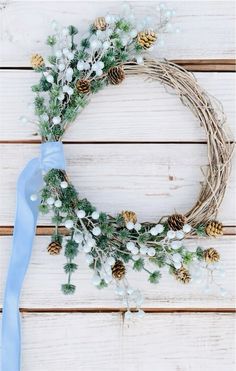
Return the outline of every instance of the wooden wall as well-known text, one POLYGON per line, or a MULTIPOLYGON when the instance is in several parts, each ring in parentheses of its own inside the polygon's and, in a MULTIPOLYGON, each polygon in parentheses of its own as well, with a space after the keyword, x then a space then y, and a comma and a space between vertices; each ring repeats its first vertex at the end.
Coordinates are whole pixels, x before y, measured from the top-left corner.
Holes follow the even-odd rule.
MULTIPOLYGON (((31 263, 25 282, 21 300, 23 355, 22 371, 94 371, 234 371, 235 319, 234 315, 235 293, 235 243, 236 209, 235 204, 236 176, 234 167, 227 191, 219 216, 225 227, 225 236, 210 243, 219 249, 226 272, 223 282, 228 293, 223 298, 216 289, 207 294, 193 283, 186 287, 178 284, 165 273, 160 285, 154 286, 147 283, 145 275, 129 272, 129 279, 144 292, 147 316, 140 322, 127 324, 123 319, 121 303, 111 289, 100 291, 92 286, 89 272, 82 259, 76 276, 77 292, 73 297, 65 297, 60 291, 60 284, 64 278, 62 267, 64 261, 63 256, 51 257, 46 252, 50 229, 50 219, 40 217, 31 263)), ((208 164, 205 134, 199 124, 189 111, 181 105, 177 97, 166 93, 162 86, 129 76, 120 88, 109 87, 95 96, 90 104, 77 119, 65 136, 65 150, 69 173, 82 195, 87 197, 100 209, 114 213, 126 208, 136 210, 140 220, 153 220, 174 210, 187 211, 197 198, 202 178, 200 167, 208 164)), ((16 180, 20 170, 26 162, 39 152, 39 140, 34 135, 36 129, 32 124, 22 124, 18 117, 27 113, 28 103, 32 100, 31 85, 38 77, 30 68, 29 60, 32 52, 46 53, 47 49, 43 41, 50 32, 50 21, 55 19, 64 24, 74 24, 84 31, 92 19, 108 11, 118 11, 122 3, 118 1, 11 1, 1 1, 0 8, 1 33, 0 44, 0 299, 2 304, 5 275, 10 254, 12 228, 14 217, 16 180)), ((166 38, 164 46, 157 51, 156 57, 172 59, 194 72, 201 85, 222 102, 227 115, 232 141, 235 136, 235 80, 234 67, 235 45, 235 6, 233 1, 171 1, 167 4, 177 10, 175 25, 181 28, 181 34, 171 34, 166 38)), ((150 13, 159 3, 153 1, 132 1, 137 13, 150 13)), ((189 248, 198 245, 209 246, 209 240, 188 240, 189 248)))

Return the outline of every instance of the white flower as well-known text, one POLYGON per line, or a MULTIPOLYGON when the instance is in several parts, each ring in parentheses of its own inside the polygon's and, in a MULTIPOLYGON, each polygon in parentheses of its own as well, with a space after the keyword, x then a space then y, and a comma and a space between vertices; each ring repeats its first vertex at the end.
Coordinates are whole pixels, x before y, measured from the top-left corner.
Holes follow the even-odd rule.
POLYGON ((92 218, 92 219, 96 220, 99 219, 99 213, 96 211, 94 211, 91 216, 92 218))
POLYGON ((191 226, 189 224, 185 224, 183 227, 183 231, 186 233, 189 233, 191 230, 191 226))
POLYGON ((77 210, 76 213, 77 217, 81 219, 85 217, 86 215, 86 214, 84 210, 77 210))
POLYGON ((92 232, 95 236, 99 236, 101 233, 101 229, 98 227, 94 227, 92 231, 92 232))
POLYGON ((69 229, 73 228, 74 225, 73 220, 68 219, 68 220, 65 221, 65 226, 68 230, 69 229))
POLYGON ((175 238, 176 234, 175 231, 171 230, 170 229, 167 233, 167 237, 170 239, 171 239, 175 238))
POLYGON ((139 251, 138 247, 134 246, 131 251, 131 252, 133 255, 137 255, 139 252, 139 251))
POLYGON ((150 230, 150 234, 153 236, 156 236, 158 233, 157 229, 154 227, 153 226, 150 230))

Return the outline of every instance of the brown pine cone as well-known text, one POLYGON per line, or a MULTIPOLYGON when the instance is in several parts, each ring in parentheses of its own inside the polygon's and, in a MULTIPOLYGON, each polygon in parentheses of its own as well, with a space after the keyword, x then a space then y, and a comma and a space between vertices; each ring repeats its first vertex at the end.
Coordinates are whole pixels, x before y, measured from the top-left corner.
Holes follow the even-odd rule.
POLYGON ((210 221, 206 226, 205 231, 208 236, 213 237, 217 237, 223 235, 223 228, 222 224, 217 221, 210 221))
POLYGON ((181 230, 186 223, 186 217, 184 215, 175 213, 177 214, 169 216, 167 221, 168 225, 171 230, 176 231, 181 230))
POLYGON ((157 34, 153 31, 142 31, 138 33, 137 38, 137 43, 145 49, 147 49, 151 47, 155 42, 157 39, 157 34))
POLYGON ((86 94, 90 92, 90 81, 85 79, 81 79, 76 82, 76 87, 78 92, 81 93, 86 94))
POLYGON ((105 29, 106 31, 107 25, 106 21, 104 17, 99 17, 95 19, 94 24, 93 24, 96 29, 99 30, 104 31, 105 29))
POLYGON ((185 284, 190 282, 191 278, 191 276, 188 270, 182 266, 182 267, 175 271, 175 276, 177 280, 185 284))
POLYGON ((207 263, 215 263, 219 261, 220 259, 220 255, 216 249, 212 248, 207 248, 209 249, 204 250, 203 254, 204 258, 207 263))
POLYGON ((112 268, 112 273, 113 277, 119 280, 120 280, 125 276, 126 270, 125 266, 123 262, 119 260, 117 260, 112 268))
POLYGON ((58 255, 60 252, 61 248, 62 248, 60 243, 55 241, 52 241, 48 246, 48 248, 47 249, 50 255, 58 255))
POLYGON ((44 60, 42 56, 38 54, 34 54, 33 56, 32 54, 31 60, 31 64, 32 68, 37 69, 44 66, 44 60))
POLYGON ((107 74, 109 82, 114 85, 117 85, 121 83, 125 78, 125 74, 124 70, 122 66, 114 66, 116 67, 112 67, 109 69, 107 74))
POLYGON ((137 221, 137 217, 135 213, 136 212, 128 211, 122 211, 122 216, 125 222, 126 223, 131 222, 135 224, 137 221))

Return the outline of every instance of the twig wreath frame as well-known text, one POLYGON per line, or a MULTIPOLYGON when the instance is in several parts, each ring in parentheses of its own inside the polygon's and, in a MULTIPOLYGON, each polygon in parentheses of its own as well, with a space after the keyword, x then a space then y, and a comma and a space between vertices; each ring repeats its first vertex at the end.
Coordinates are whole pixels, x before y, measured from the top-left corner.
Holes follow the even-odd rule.
POLYGON ((79 252, 84 253, 87 263, 94 272, 92 282, 101 289, 112 283, 127 307, 127 318, 133 316, 129 308, 135 307, 139 316, 143 316, 141 292, 129 286, 126 274, 130 267, 137 271, 145 270, 148 274, 150 283, 159 283, 161 267, 168 267, 171 274, 180 282, 187 283, 202 271, 206 272, 205 282, 207 286, 212 279, 212 272, 218 270, 219 253, 211 247, 205 250, 197 247, 195 251, 189 251, 184 245, 184 238, 195 235, 218 236, 223 233, 222 224, 215 220, 219 208, 224 196, 231 166, 232 148, 224 127, 225 119, 221 104, 199 86, 194 76, 181 67, 167 60, 160 61, 152 59, 146 52, 154 46, 161 32, 167 31, 171 10, 161 8, 159 25, 147 28, 147 21, 138 25, 128 10, 127 15, 99 17, 94 21, 86 35, 82 37, 78 46, 75 42, 75 36, 78 31, 73 25, 61 30, 54 24, 55 33, 46 40, 53 50, 47 64, 39 54, 33 55, 31 62, 34 69, 42 74, 39 83, 31 88, 37 94, 34 103, 39 131, 43 143, 61 141, 69 123, 75 120, 78 114, 89 101, 89 97, 108 84, 119 85, 127 75, 143 75, 149 79, 158 81, 178 95, 182 104, 190 109, 206 132, 209 164, 203 172, 205 178, 196 204, 184 215, 176 213, 153 223, 148 222, 138 223, 136 214, 132 211, 123 211, 116 216, 111 216, 104 212, 100 212, 86 199, 81 199, 65 170, 52 169, 44 174, 44 186, 39 193, 30 195, 32 202, 40 199, 40 211, 45 214, 49 212, 53 214, 52 220, 55 225, 55 231, 47 251, 52 255, 59 254, 63 247, 66 260, 64 270, 68 277, 67 283, 62 285, 62 289, 65 294, 75 293, 75 287, 70 280, 77 267, 75 260, 79 252), (66 235, 61 234, 59 226, 65 226, 67 231, 66 235))

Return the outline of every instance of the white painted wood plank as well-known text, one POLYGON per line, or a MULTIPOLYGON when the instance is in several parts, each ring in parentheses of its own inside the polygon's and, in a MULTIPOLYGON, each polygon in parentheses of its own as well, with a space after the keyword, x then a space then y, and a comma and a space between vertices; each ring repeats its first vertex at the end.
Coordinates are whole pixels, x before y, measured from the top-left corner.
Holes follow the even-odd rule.
MULTIPOLYGON (((65 155, 67 163, 68 173, 79 192, 81 197, 86 197, 100 210, 115 214, 125 209, 136 211, 140 220, 158 220, 161 216, 170 214, 176 210, 180 212, 187 212, 196 201, 200 190, 200 183, 203 179, 200 167, 208 164, 206 144, 145 144, 141 145, 133 144, 95 144, 66 144, 65 149, 65 155)), ((12 225, 14 217, 16 180, 21 170, 27 161, 38 155, 39 144, 0 144, 0 150, 1 156, 0 161, 1 175, 0 186, 1 202, 0 225, 12 225)), ((235 206, 232 202, 236 187, 235 170, 234 168, 225 197, 219 213, 219 218, 226 225, 235 225, 235 206)), ((45 215, 39 219, 38 225, 49 224, 49 219, 45 215)))
MULTIPOLYGON (((63 139, 71 141, 152 141, 204 141, 206 138, 204 130, 200 127, 199 123, 188 109, 182 105, 177 96, 167 93, 164 88, 157 82, 147 82, 141 77, 128 77, 122 85, 118 87, 109 86, 101 92, 93 96, 90 103, 71 126, 63 139)), ((0 73, 0 118, 1 122, 0 129, 0 140, 26 140, 37 139, 33 134, 37 131, 35 124, 24 124, 19 120, 22 115, 33 117, 32 110, 27 108, 29 102, 33 101, 34 95, 31 91, 31 85, 37 82, 39 75, 32 71, 2 71, 0 73)), ((200 85, 212 95, 222 102, 227 118, 227 125, 231 127, 235 137, 236 131, 235 122, 235 91, 236 77, 234 73, 195 73, 200 85)))
MULTIPOLYGON (((66 279, 63 269, 65 262, 65 258, 62 253, 58 256, 50 256, 46 250, 47 246, 50 241, 50 237, 37 236, 34 243, 33 252, 29 268, 23 288, 21 300, 21 307, 26 308, 122 308, 122 302, 114 291, 113 287, 99 290, 91 284, 92 272, 88 267, 82 254, 77 258, 78 270, 73 276, 72 280, 77 286, 76 293, 71 296, 66 296, 60 291, 60 286, 66 279)), ((190 250, 198 245, 206 248, 211 246, 217 248, 220 253, 222 266, 226 272, 225 277, 215 276, 215 282, 222 285, 227 291, 227 295, 222 297, 217 286, 211 285, 212 293, 205 293, 202 289, 202 285, 194 283, 187 285, 180 285, 166 270, 162 270, 163 276, 158 285, 150 285, 146 272, 138 273, 134 272, 131 268, 128 270, 127 277, 132 287, 139 288, 142 292, 145 298, 143 307, 148 308, 233 308, 235 304, 235 281, 236 269, 235 236, 227 237, 211 240, 207 239, 195 240, 187 240, 186 245, 190 250)), ((10 236, 0 237, 0 306, 2 305, 3 293, 6 274, 11 248, 11 244, 12 240, 10 236)), ((150 267, 155 269, 155 265, 150 267)))
MULTIPOLYGON (((46 47, 44 41, 50 32, 50 24, 53 18, 65 25, 72 24, 79 27, 82 34, 95 17, 105 14, 109 11, 114 12, 119 12, 122 2, 118 1, 105 2, 67 1, 57 2, 56 8, 54 1, 39 2, 35 1, 26 2, 22 1, 12 2, 4 1, 0 16, 1 25, 1 49, 0 66, 29 66, 29 57, 33 52, 46 53, 46 47)), ((204 1, 204 3, 197 1, 168 1, 168 6, 173 7, 178 11, 174 23, 175 27, 180 27, 182 31, 180 34, 168 34, 165 38, 165 43, 163 47, 158 49, 155 54, 159 58, 183 59, 204 58, 234 58, 235 52, 235 43, 234 39, 235 29, 235 5, 233 1, 204 1)), ((146 3, 142 1, 135 1, 134 6, 138 15, 144 14, 153 15, 156 7, 159 3, 155 1, 146 3)))
POLYGON ((145 371, 149 370, 172 371, 194 371, 205 370, 210 371, 235 370, 234 355, 234 314, 149 314, 141 321, 127 325, 123 322, 120 314, 83 314, 23 314, 23 330, 22 371, 50 371, 54 370, 61 371, 81 370, 86 371, 145 371))

